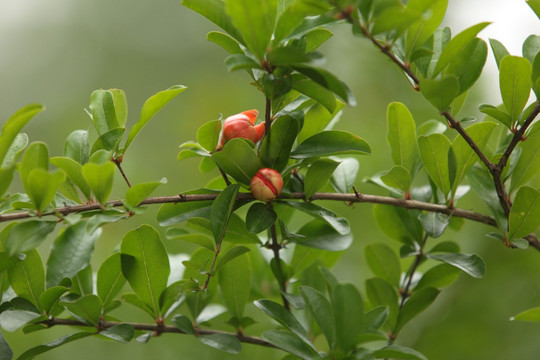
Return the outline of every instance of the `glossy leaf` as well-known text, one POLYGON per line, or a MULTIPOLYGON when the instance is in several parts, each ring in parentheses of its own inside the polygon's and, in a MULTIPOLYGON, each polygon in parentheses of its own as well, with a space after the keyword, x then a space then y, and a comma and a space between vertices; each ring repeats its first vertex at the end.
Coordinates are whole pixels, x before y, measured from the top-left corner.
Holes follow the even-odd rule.
POLYGON ((330 180, 335 190, 342 193, 349 193, 354 185, 356 180, 359 168, 359 163, 357 159, 350 157, 345 158, 334 158, 341 162, 334 171, 330 180))
POLYGON ((309 200, 311 196, 315 194, 319 190, 323 188, 328 182, 334 171, 339 164, 340 163, 329 159, 320 159, 315 162, 309 167, 304 180, 304 186, 305 198, 309 200))
POLYGON ((205 149, 210 152, 215 151, 219 141, 220 132, 222 128, 222 120, 211 120, 201 125, 197 131, 197 140, 200 145, 205 149))
POLYGON ((159 182, 153 182, 136 184, 129 188, 126 193, 125 202, 128 207, 136 207, 144 200, 160 185, 166 184, 167 182, 166 178, 162 178, 159 182))
POLYGON ((314 135, 305 140, 292 151, 291 158, 300 159, 316 156, 348 154, 368 154, 372 152, 369 146, 363 139, 345 131, 339 131, 333 130, 331 131, 324 131, 314 135))
POLYGON ((187 88, 182 85, 176 85, 164 90, 160 91, 146 100, 142 107, 140 117, 137 123, 132 128, 129 133, 122 152, 125 152, 134 139, 151 118, 157 114, 162 108, 179 94, 187 88))
POLYGON ((215 43, 223 48, 231 54, 242 54, 243 52, 238 42, 232 37, 227 34, 220 32, 216 31, 212 31, 207 34, 207 39, 215 43))
POLYGON ((394 164, 405 167, 412 173, 418 158, 418 151, 416 141, 416 126, 413 118, 409 110, 404 104, 397 102, 392 102, 387 109, 387 121, 388 131, 387 138, 391 149, 391 153, 394 164))
POLYGON ((86 182, 99 203, 104 207, 112 191, 114 173, 115 171, 115 167, 113 163, 109 162, 98 164, 90 162, 86 164, 82 167, 82 174, 86 182))
POLYGON ((259 64, 249 57, 243 54, 234 54, 229 56, 225 60, 225 64, 228 71, 234 71, 244 69, 260 69, 261 67, 259 64))
POLYGON ((245 305, 250 300, 251 286, 251 273, 252 271, 249 256, 238 256, 228 263, 224 265, 222 264, 218 274, 218 279, 224 303, 231 315, 239 319, 243 318, 245 305))
POLYGON ((35 308, 29 303, 33 310, 20 310, 16 309, 12 310, 11 309, 5 310, 0 313, 0 327, 6 331, 13 332, 24 326, 26 324, 37 319, 46 320, 46 317, 39 313, 37 313, 35 308))
POLYGON ((254 149, 244 140, 239 138, 235 138, 227 142, 221 151, 212 154, 212 158, 218 165, 221 169, 240 183, 247 186, 250 183, 251 179, 261 167, 259 159, 254 149))
POLYGON ((19 132, 35 115, 44 109, 43 105, 35 104, 30 104, 18 110, 4 123, 0 136, 0 165, 2 165, 8 151, 19 132))
POLYGON ((97 274, 97 293, 101 300, 105 308, 113 301, 115 297, 121 290, 125 284, 126 280, 122 273, 121 264, 121 257, 120 253, 115 253, 106 259, 101 265, 97 274))
POLYGON ((122 127, 118 118, 116 111, 114 97, 112 91, 100 89, 101 90, 96 90, 91 94, 89 106, 92 120, 99 135, 103 135, 111 130, 122 127))
POLYGON ((41 257, 36 249, 26 253, 24 260, 18 261, 8 269, 8 274, 11 286, 17 295, 30 301, 36 308, 40 308, 39 297, 44 290, 45 275, 41 257))
POLYGON ((448 74, 452 74, 457 77, 459 84, 459 93, 461 94, 470 88, 476 81, 479 77, 481 73, 487 57, 487 44, 482 40, 478 38, 474 38, 463 48, 459 56, 458 56, 451 61, 446 71, 448 74))
POLYGON ((292 147, 300 130, 300 124, 298 120, 291 116, 286 115, 278 118, 273 122, 270 133, 264 138, 260 147, 261 151, 259 156, 261 161, 262 166, 274 169, 280 173, 287 165, 292 147))
POLYGON ((302 75, 298 74, 293 74, 292 77, 293 81, 292 86, 293 89, 313 99, 319 103, 327 109, 331 113, 335 112, 336 106, 336 99, 333 93, 325 87, 314 81, 302 75))
POLYGON ((540 225, 540 192, 528 186, 523 186, 518 191, 514 200, 514 203, 511 209, 509 217, 509 223, 508 242, 525 236, 537 230, 540 225))
POLYGON ((54 241, 47 263, 47 271, 46 282, 48 287, 59 285, 64 278, 70 278, 74 276, 81 270, 87 266, 92 255, 95 242, 101 233, 101 229, 98 229, 92 233, 88 233, 86 229, 87 224, 84 220, 66 228, 54 241))
POLYGON ((157 231, 148 225, 144 225, 126 234, 121 243, 121 264, 122 272, 132 288, 140 299, 153 310, 154 316, 161 316, 158 302, 161 294, 165 289, 170 271, 168 256, 157 231))
POLYGON ((398 296, 395 289, 387 282, 380 278, 373 278, 366 280, 365 284, 366 294, 372 306, 384 306, 388 307, 390 312, 387 326, 389 329, 393 329, 396 323, 398 308, 398 296))
POLYGON ((439 134, 435 134, 428 136, 422 136, 418 138, 418 145, 424 168, 432 180, 443 193, 446 197, 450 190, 449 168, 448 153, 451 147, 450 142, 446 136, 439 134))
POLYGON ((472 254, 448 253, 430 253, 425 255, 431 259, 441 261, 448 264, 453 266, 461 270, 471 276, 480 279, 484 277, 486 272, 486 269, 484 261, 476 255, 472 254))
POLYGON ((505 47, 502 43, 495 39, 489 39, 489 42, 495 58, 496 62, 498 68, 500 68, 500 63, 503 58, 509 54, 508 50, 505 47))
POLYGON ((0 169, 6 169, 13 168, 15 164, 22 152, 26 147, 28 145, 29 141, 28 135, 24 133, 20 133, 15 136, 3 160, 0 164, 0 169))
POLYGON ((238 30, 234 26, 230 17, 226 12, 224 2, 220 0, 183 0, 181 4, 205 17, 228 33, 235 39, 238 41, 242 41, 242 37, 238 30))
POLYGON ((280 201, 279 203, 299 210, 308 214, 314 217, 321 219, 325 221, 337 231, 340 235, 346 235, 350 233, 350 227, 346 219, 339 217, 333 212, 327 209, 312 203, 301 202, 285 201, 280 201))
POLYGON ((227 352, 233 354, 238 354, 241 350, 241 344, 239 340, 235 336, 228 334, 223 334, 217 333, 215 334, 201 335, 197 338, 204 344, 219 350, 227 352))
POLYGON ((499 82, 503 102, 507 111, 511 118, 513 124, 517 121, 528 100, 532 84, 531 79, 532 70, 531 63, 524 58, 513 56, 505 56, 501 61, 500 65, 499 82))
POLYGON ((54 286, 45 290, 39 297, 40 310, 45 314, 49 314, 53 308, 62 295, 69 291, 70 289, 64 286, 54 286))
POLYGON ((428 287, 431 287, 439 289, 448 286, 456 281, 459 276, 460 272, 457 268, 450 265, 444 263, 433 267, 424 273, 415 288, 417 290, 428 287))
POLYGON ((265 204, 257 202, 251 205, 246 215, 246 226, 248 231, 255 234, 267 229, 274 224, 277 218, 277 215, 274 211, 271 205, 267 203, 265 204))
POLYGON ((488 171, 483 167, 477 166, 473 166, 470 170, 467 177, 469 182, 474 190, 485 203, 493 214, 500 228, 507 228, 507 220, 499 201, 493 182, 492 178, 488 171))
POLYGON ((300 293, 305 301, 310 312, 324 334, 331 349, 335 348, 336 336, 336 326, 331 304, 330 303, 323 293, 311 287, 305 286, 301 286, 299 289, 300 293))
POLYGON ((5 240, 4 247, 11 257, 17 253, 23 253, 33 249, 43 242, 48 234, 54 230, 56 223, 55 221, 43 221, 32 220, 16 224, 10 231, 5 240))
POLYGON ((81 191, 88 201, 91 197, 91 190, 83 176, 82 171, 82 165, 74 160, 67 157, 54 157, 50 159, 51 163, 58 168, 62 169, 66 174, 69 180, 71 180, 81 191))
POLYGON ((275 346, 299 357, 304 360, 317 360, 321 359, 320 355, 300 337, 289 331, 285 330, 270 330, 263 333, 261 337, 275 346))
POLYGON ((379 358, 388 358, 408 360, 428 360, 424 355, 413 349, 397 345, 389 345, 384 347, 373 352, 373 355, 379 358))
POLYGON ((440 291, 431 287, 427 287, 414 292, 412 294, 403 305, 400 310, 398 315, 397 322, 394 332, 396 336, 404 325, 415 317, 422 312, 434 302, 440 291))
POLYGON ((526 141, 520 142, 517 147, 521 149, 521 153, 511 174, 511 178, 510 191, 514 191, 534 177, 540 170, 540 157, 537 155, 540 150, 540 128, 535 128, 535 126, 528 136, 526 141))
POLYGON ((348 104, 352 106, 356 105, 356 100, 348 87, 334 75, 326 70, 309 66, 303 65, 294 65, 293 68, 322 86, 336 94, 348 104))
POLYGON ((454 75, 448 75, 438 80, 430 79, 425 79, 421 81, 421 88, 420 90, 423 96, 434 106, 441 111, 446 111, 454 99, 458 97, 460 93, 460 87, 458 78, 454 75))
POLYGON ((405 193, 409 193, 411 182, 411 176, 409 170, 402 166, 394 166, 390 171, 380 177, 381 181, 382 181, 388 186, 399 189, 405 193))
POLYGON ((363 313, 363 302, 359 292, 352 284, 339 284, 333 289, 332 300, 332 308, 335 319, 336 339, 336 344, 338 349, 342 349, 346 352, 352 349, 356 346, 357 336, 361 329, 363 313))
POLYGON ((41 354, 49 351, 73 341, 86 337, 90 336, 95 334, 92 332, 80 332, 64 336, 49 343, 37 346, 26 351, 16 359, 19 360, 30 360, 41 354))
POLYGON ((365 256, 368 264, 374 275, 381 278, 397 288, 398 288, 401 274, 401 267, 399 259, 393 250, 388 246, 382 243, 374 243, 365 247, 365 256))
POLYGON ((101 313, 103 305, 100 298, 96 295, 90 294, 92 295, 85 295, 79 298, 72 302, 70 301, 62 301, 60 304, 64 306, 69 312, 78 317, 84 320, 92 325, 97 326, 100 320, 101 313))
POLYGON ((437 238, 441 236, 444 232, 449 224, 450 218, 448 215, 439 213, 429 212, 424 212, 419 215, 419 219, 424 229, 429 236, 433 238, 437 238))
POLYGON ((448 0, 433 0, 427 1, 419 0, 417 1, 411 1, 406 4, 408 8, 422 12, 422 16, 421 20, 411 24, 407 30, 405 45, 406 56, 409 58, 413 52, 423 46, 443 20, 448 4, 448 0))
POLYGON ((35 169, 41 169, 48 173, 49 167, 49 154, 48 149, 46 144, 41 142, 32 142, 28 147, 24 153, 20 163, 19 171, 23 185, 26 191, 29 181, 28 179, 31 171, 35 169))
POLYGON ((65 178, 65 174, 60 171, 50 173, 40 168, 32 169, 28 175, 25 189, 35 207, 38 212, 43 212, 45 209, 53 199, 56 192, 65 178))
POLYGON ((215 243, 219 246, 225 234, 229 220, 235 204, 239 186, 236 184, 232 184, 222 191, 214 201, 211 207, 210 217, 211 221, 212 231, 215 243))
POLYGON ((100 332, 100 335, 104 336, 110 339, 123 343, 128 343, 133 337, 135 333, 134 327, 130 324, 124 323, 119 324, 115 325, 104 330, 100 332))
POLYGON ((90 152, 92 154, 100 150, 112 151, 116 151, 123 136, 125 132, 125 128, 115 128, 102 134, 94 143, 90 152))
POLYGON ((180 329, 182 331, 187 334, 194 334, 195 332, 193 325, 191 321, 187 316, 179 314, 176 314, 172 319, 172 321, 176 327, 180 329))
POLYGON ((303 236, 297 240, 290 240, 300 245, 323 250, 332 251, 343 251, 347 249, 351 246, 353 239, 352 234, 341 234, 334 228, 327 223, 320 220, 316 219, 307 223, 298 231, 298 235, 303 236))
POLYGON ((536 35, 529 35, 524 42, 523 45, 522 49, 523 57, 529 60, 530 63, 533 64, 535 58, 538 53, 540 53, 540 36, 536 35))

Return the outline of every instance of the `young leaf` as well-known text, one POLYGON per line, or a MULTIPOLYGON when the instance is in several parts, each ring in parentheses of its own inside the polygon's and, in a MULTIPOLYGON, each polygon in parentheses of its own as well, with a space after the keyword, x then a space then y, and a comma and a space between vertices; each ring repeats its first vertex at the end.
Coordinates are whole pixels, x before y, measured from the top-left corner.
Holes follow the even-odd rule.
POLYGON ((129 133, 125 145, 121 152, 124 153, 134 139, 151 118, 165 106, 169 102, 187 88, 182 85, 176 85, 159 92, 147 99, 142 108, 139 120, 132 128, 129 133))
POLYGON ((405 47, 406 57, 409 59, 414 52, 423 46, 426 42, 433 34, 442 21, 446 12, 448 0, 437 0, 425 1, 422 0, 418 1, 412 1, 408 2, 407 7, 411 9, 416 10, 422 13, 422 19, 410 25, 407 31, 405 41, 405 47))
POLYGON ((489 39, 489 42, 495 58, 497 66, 500 70, 500 64, 501 60, 506 56, 510 54, 508 51, 502 43, 495 39, 489 39))
POLYGON ((17 295, 31 302, 36 308, 40 308, 39 298, 44 289, 45 274, 41 258, 37 250, 34 249, 26 254, 24 260, 17 262, 7 270, 11 286, 17 295))
POLYGON ((106 259, 102 264, 97 273, 97 293, 101 300, 105 309, 113 300, 115 296, 118 294, 125 284, 126 280, 122 273, 121 264, 121 257, 120 253, 115 253, 106 259))
POLYGON ((299 290, 306 303, 311 314, 315 319, 326 338, 331 349, 334 349, 336 340, 336 327, 331 304, 324 295, 324 294, 313 288, 306 286, 301 286, 299 290))
POLYGON ((62 169, 66 174, 69 180, 71 180, 81 191, 88 201, 91 197, 91 190, 83 176, 82 171, 82 165, 74 160, 67 157, 54 157, 50 159, 51 163, 58 168, 62 169))
POLYGON ((206 150, 210 152, 215 151, 219 141, 219 137, 222 126, 222 121, 218 119, 209 121, 200 126, 198 130, 196 135, 198 143, 206 150))
POLYGON ((335 110, 333 112, 329 112, 325 107, 320 104, 316 104, 310 107, 305 114, 302 129, 298 135, 297 142, 301 143, 310 137, 326 130, 331 130, 335 124, 336 124, 340 117, 345 104, 340 101, 335 100, 336 106, 335 110))
POLYGON ((92 233, 88 233, 86 228, 87 224, 84 220, 68 227, 55 239, 51 252, 47 261, 47 271, 46 282, 48 287, 59 285, 64 278, 70 278, 74 276, 81 270, 87 266, 93 252, 95 242, 101 233, 101 229, 98 229, 92 233))
POLYGON ((441 111, 446 111, 454 99, 460 95, 460 86, 458 78, 454 75, 448 75, 440 79, 425 79, 421 81, 421 86, 420 90, 423 96, 434 106, 441 111))
POLYGON ((246 215, 246 226, 248 231, 255 234, 267 229, 274 224, 277 218, 277 215, 274 211, 271 205, 267 203, 265 204, 258 202, 251 205, 246 215))
POLYGON ((499 82, 502 99, 506 109, 511 118, 513 124, 517 121, 528 100, 532 84, 531 78, 532 70, 531 64, 527 59, 514 56, 505 56, 501 61, 500 65, 499 82))
POLYGON ((528 186, 523 186, 517 192, 509 217, 509 223, 508 242, 525 236, 537 230, 540 225, 540 192, 528 186))
POLYGON ((70 289, 64 286, 54 286, 45 290, 39 297, 40 310, 46 314, 50 314, 50 313, 54 306, 62 295, 69 291, 70 289))
POLYGON ((243 43, 242 37, 240 33, 233 24, 230 17, 226 12, 224 2, 220 0, 183 0, 181 4, 205 17, 228 33, 236 40, 243 43))
POLYGON ((126 234, 121 243, 121 262, 122 272, 137 295, 142 301, 153 310, 153 314, 156 318, 161 316, 160 310, 158 302, 161 294, 165 289, 170 271, 168 256, 163 244, 160 239, 159 234, 155 229, 148 225, 144 225, 126 234))
POLYGON ((334 289, 332 295, 332 308, 335 319, 336 339, 337 348, 347 352, 355 348, 357 341, 357 335, 361 332, 363 313, 363 301, 357 289, 352 284, 338 284, 334 289))
POLYGON ((482 40, 478 38, 474 38, 463 48, 459 56, 452 60, 448 66, 446 73, 455 75, 458 79, 459 83, 459 94, 463 93, 473 85, 479 77, 481 73, 487 57, 487 44, 482 40))
POLYGON ((374 275, 381 278, 397 288, 399 284, 401 273, 401 266, 398 258, 394 251, 388 246, 382 243, 377 243, 366 246, 365 251, 365 256, 368 264, 374 275))
POLYGON ((348 154, 370 154, 371 150, 368 144, 363 139, 348 132, 331 130, 332 131, 324 131, 314 135, 305 140, 292 151, 291 158, 300 159, 316 156, 348 154))
POLYGON ((113 94, 111 90, 107 90, 99 89, 101 90, 96 90, 91 94, 89 106, 92 120, 99 135, 103 135, 109 131, 115 129, 122 127, 116 113, 115 103, 113 94))
POLYGON ((215 43, 223 48, 231 54, 242 54, 244 53, 239 44, 237 40, 230 36, 224 33, 216 31, 212 31, 207 34, 207 39, 215 43))
POLYGON ((252 178, 261 167, 259 159, 254 149, 243 139, 236 138, 227 142, 221 151, 212 154, 212 159, 217 163, 220 168, 237 181, 243 185, 248 186, 252 178))
POLYGON ((32 104, 24 107, 15 112, 4 124, 2 127, 2 131, 0 135, 0 166, 2 166, 7 153, 16 137, 22 128, 38 113, 44 109, 43 105, 36 104, 32 104))
POLYGON ((450 142, 446 136, 439 134, 435 134, 428 136, 420 136, 418 139, 418 145, 424 168, 432 180, 443 193, 446 197, 450 190, 449 166, 448 159, 448 153, 451 147, 450 142))
POLYGON ((251 278, 251 273, 252 271, 249 256, 239 256, 226 265, 222 264, 218 274, 218 279, 224 303, 232 317, 240 319, 243 317, 245 304, 250 300, 251 278))
POLYGON ((28 179, 31 171, 35 169, 41 169, 48 173, 49 167, 49 154, 48 149, 46 144, 41 142, 32 142, 28 147, 23 155, 19 169, 21 180, 25 189, 25 191, 28 186, 28 179))
POLYGON ((166 178, 162 178, 159 182, 155 182, 136 184, 131 187, 127 190, 126 195, 125 201, 127 206, 132 208, 137 206, 151 194, 159 185, 166 184, 167 182, 166 178))
POLYGON ((88 130, 76 130, 70 133, 66 139, 64 147, 64 156, 73 160, 83 165, 89 160, 90 153, 88 139, 88 130))
POLYGON ((212 205, 210 215, 211 224, 215 242, 219 246, 225 234, 229 220, 235 204, 239 186, 236 184, 232 184, 222 191, 220 195, 215 199, 212 205))
POLYGON ((54 230, 56 223, 55 221, 45 221, 32 220, 16 224, 9 232, 4 243, 4 247, 11 257, 17 253, 23 253, 33 249, 43 242, 48 234, 54 230))
POLYGON ((391 153, 394 164, 407 168, 411 174, 414 170, 418 158, 418 151, 416 141, 416 126, 413 118, 407 107, 403 104, 398 102, 393 102, 388 106, 387 110, 388 142, 391 149, 391 153))
POLYGON ((233 54, 229 56, 224 61, 228 71, 232 72, 233 71, 244 69, 248 70, 253 69, 261 69, 261 66, 251 58, 243 54, 233 54))
POLYGON ((86 182, 92 191, 99 203, 104 207, 112 191, 114 173, 116 168, 112 162, 108 162, 100 164, 89 162, 82 167, 82 174, 86 182))
POLYGON ((274 169, 280 173, 287 165, 292 147, 301 127, 299 121, 295 118, 287 114, 276 119, 272 124, 271 131, 263 140, 260 149, 260 158, 262 166, 274 169))
POLYGON ((411 296, 409 297, 400 310, 398 315, 397 322, 394 332, 395 335, 397 335, 404 325, 426 309, 430 305, 431 305, 441 291, 431 287, 427 287, 417 291, 413 292, 411 296))
POLYGON ((327 184, 329 179, 332 175, 334 171, 339 164, 340 163, 329 159, 321 159, 316 161, 309 167, 305 177, 304 184, 305 197, 308 201, 312 195, 313 195, 327 184))
POLYGON ((461 270, 471 276, 480 279, 484 277, 486 270, 484 261, 476 255, 472 254, 448 253, 430 253, 425 255, 431 259, 441 261, 445 263, 449 264, 461 270))
POLYGON ((408 169, 402 166, 394 166, 390 171, 380 177, 381 181, 383 181, 386 185, 391 187, 396 188, 402 191, 406 194, 409 193, 411 182, 411 177, 410 173, 408 169))

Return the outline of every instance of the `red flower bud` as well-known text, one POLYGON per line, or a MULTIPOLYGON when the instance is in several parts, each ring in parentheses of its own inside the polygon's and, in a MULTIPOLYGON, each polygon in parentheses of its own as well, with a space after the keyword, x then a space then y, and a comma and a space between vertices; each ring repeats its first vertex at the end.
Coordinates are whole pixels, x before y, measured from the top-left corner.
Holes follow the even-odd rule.
POLYGON ((227 118, 224 122, 220 140, 216 150, 220 150, 228 140, 235 138, 243 138, 248 139, 255 143, 261 140, 265 132, 265 123, 263 122, 257 125, 254 125, 256 119, 258 115, 258 111, 254 109, 245 111, 227 118))
POLYGON ((280 173, 273 169, 267 168, 263 168, 258 171, 251 181, 250 184, 251 191, 254 197, 258 200, 268 202, 279 196, 283 187, 283 181, 282 177, 280 173))

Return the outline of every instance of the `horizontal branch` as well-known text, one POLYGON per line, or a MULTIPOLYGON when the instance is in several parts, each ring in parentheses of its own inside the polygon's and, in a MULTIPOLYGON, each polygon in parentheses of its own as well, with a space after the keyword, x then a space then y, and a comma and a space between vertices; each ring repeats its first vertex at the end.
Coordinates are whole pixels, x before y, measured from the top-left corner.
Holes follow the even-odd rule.
MULTIPOLYGON (((197 328, 195 326, 195 335, 225 334, 236 337, 240 342, 267 347, 275 348, 275 346, 261 338, 249 336, 243 334, 227 332, 216 330, 197 328)), ((164 333, 171 333, 189 335, 178 328, 173 326, 152 324, 134 323, 126 323, 132 326, 135 330, 148 331, 153 331, 158 335, 164 333)), ((41 322, 49 327, 66 325, 68 326, 72 326, 95 327, 93 326, 76 320, 70 319, 53 318, 41 322)), ((125 324, 125 322, 104 321, 100 323, 101 328, 105 329, 121 324, 125 324)))

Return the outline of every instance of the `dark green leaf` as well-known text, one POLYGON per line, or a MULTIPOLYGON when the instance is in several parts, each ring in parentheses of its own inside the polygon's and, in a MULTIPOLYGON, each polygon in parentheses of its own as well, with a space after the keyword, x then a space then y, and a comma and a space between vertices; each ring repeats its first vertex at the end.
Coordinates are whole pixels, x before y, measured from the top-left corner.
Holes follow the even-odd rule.
POLYGON ((238 138, 234 138, 227 142, 221 151, 212 154, 212 158, 218 165, 221 169, 240 183, 247 186, 255 174, 261 167, 259 159, 255 151, 244 139, 238 138))
POLYGON ((433 79, 425 79, 421 81, 421 93, 431 104, 441 111, 446 111, 454 99, 460 95, 460 87, 458 78, 453 75, 448 75, 439 80, 433 79))
POLYGON ((309 222, 302 227, 297 233, 303 237, 296 241, 299 245, 330 251, 342 251, 348 249, 352 243, 353 239, 352 234, 341 234, 326 222, 317 219, 309 222))
POLYGON ((337 348, 347 352, 351 350, 356 346, 357 340, 357 336, 361 330, 363 317, 363 302, 359 292, 352 284, 338 284, 334 289, 332 295, 332 308, 335 319, 336 341, 337 348))
POLYGON ((0 360, 11 360, 13 356, 13 352, 7 341, 5 339, 1 331, 0 334, 0 360))
POLYGON ((50 313, 53 307, 62 295, 70 290, 70 289, 64 286, 54 286, 49 288, 42 292, 39 298, 40 309, 46 314, 50 313))
POLYGON ((540 192, 528 186, 523 186, 518 191, 509 215, 509 224, 508 241, 523 237, 537 230, 540 225, 540 192))
POLYGON ((349 193, 354 185, 356 180, 359 168, 359 163, 357 159, 350 157, 345 158, 339 158, 340 163, 335 170, 330 180, 335 190, 342 193, 349 193))
POLYGON ((540 53, 540 36, 536 35, 529 35, 525 41, 524 41, 522 49, 523 55, 524 58, 528 59, 531 64, 533 64, 535 58, 538 53, 540 53))
POLYGON ((367 297, 372 306, 383 306, 388 307, 390 311, 387 326, 389 329, 393 329, 396 323, 398 311, 398 296, 395 289, 387 282, 380 278, 373 278, 366 280, 365 286, 367 297))
POLYGON ((295 47, 289 46, 280 46, 274 48, 268 53, 267 58, 271 65, 291 65, 310 62, 313 59, 303 51, 295 47))
MULTIPOLYGON (((183 202, 163 204, 158 211, 157 218, 160 226, 166 226, 185 221, 192 218, 197 217, 210 218, 210 212, 213 201, 211 200, 205 201, 183 202)), ((204 189, 197 190, 184 193, 185 194, 203 194, 214 193, 215 191, 204 189)))
POLYGON ((224 1, 219 0, 182 0, 183 5, 205 17, 231 35, 235 39, 240 42, 242 42, 242 36, 232 23, 230 16, 226 13, 224 1))
POLYGON ((449 224, 450 219, 448 215, 439 213, 429 212, 424 212, 419 215, 419 219, 424 229, 429 236, 433 238, 437 238, 443 234, 449 224))
POLYGON ((170 271, 168 256, 157 231, 149 225, 144 225, 126 234, 121 243, 121 262, 122 272, 137 295, 144 303, 152 309, 155 317, 161 316, 158 302, 161 294, 165 289, 170 271))
POLYGON ((457 268, 447 264, 443 263, 436 266, 430 269, 424 273, 415 288, 417 290, 428 287, 439 288, 448 286, 454 282, 458 277, 460 273, 457 268))
POLYGON ((121 264, 121 257, 120 253, 115 253, 106 259, 99 268, 97 275, 97 293, 101 299, 105 308, 113 301, 115 296, 118 294, 123 287, 126 281, 122 273, 121 264))
POLYGON ((167 230, 165 235, 167 239, 176 240, 180 240, 192 243, 206 248, 210 250, 210 251, 214 251, 215 247, 214 242, 207 236, 203 234, 197 233, 187 233, 179 229, 173 228, 167 229, 167 230))
POLYGON ((68 301, 63 301, 59 303, 66 308, 70 313, 88 323, 94 326, 97 326, 100 319, 102 309, 103 305, 100 298, 96 295, 87 295, 77 298, 74 302, 68 301))
POLYGON ((331 113, 335 112, 336 106, 336 99, 332 91, 329 90, 325 87, 314 81, 302 75, 298 74, 293 74, 292 77, 293 81, 292 86, 293 89, 313 99, 319 103, 327 109, 331 113))
POLYGON ((17 262, 7 270, 11 286, 17 295, 31 302, 36 308, 40 308, 39 298, 44 289, 45 274, 41 258, 36 249, 33 250, 25 254, 25 259, 17 262))
POLYGON ((261 337, 275 346, 299 357, 304 360, 317 360, 321 359, 320 355, 310 346, 302 339, 298 336, 291 332, 286 330, 270 330, 263 333, 261 337))
POLYGON ((214 271, 217 272, 219 271, 221 267, 222 267, 232 260, 247 252, 251 251, 250 249, 244 246, 235 246, 229 250, 224 254, 220 257, 215 267, 214 271))
POLYGON ((346 219, 339 217, 333 212, 327 209, 312 203, 301 202, 285 201, 280 201, 279 203, 299 210, 308 214, 314 217, 321 219, 325 221, 337 231, 340 235, 346 235, 350 233, 350 227, 346 219))
POLYGON ((379 277, 396 287, 398 288, 401 274, 401 267, 399 259, 394 251, 388 246, 382 243, 376 243, 366 246, 365 251, 365 256, 368 264, 374 275, 379 277))
POLYGON ((339 164, 340 163, 329 159, 321 159, 316 161, 309 167, 304 180, 304 184, 305 198, 308 200, 319 190, 323 188, 328 182, 334 171, 339 164))
POLYGON ((215 31, 212 31, 207 34, 207 39, 215 43, 223 48, 231 54, 243 54, 243 51, 240 46, 238 42, 233 38, 227 34, 215 31))
POLYGON ((480 279, 484 277, 486 270, 484 261, 476 255, 472 254, 448 253, 430 253, 425 255, 431 259, 441 261, 445 263, 449 264, 461 270, 471 276, 480 279))
POLYGON ((297 119, 288 115, 280 117, 273 121, 270 132, 263 140, 260 149, 260 158, 262 166, 270 168, 280 172, 286 167, 289 160, 291 149, 300 130, 300 124, 297 119))
POLYGON ((299 290, 306 303, 311 314, 315 319, 324 334, 331 349, 335 348, 336 334, 335 321, 330 303, 324 295, 324 294, 313 288, 306 286, 301 286, 299 290))
POLYGON ((195 331, 193 325, 191 321, 187 316, 179 314, 176 314, 172 319, 172 321, 176 326, 178 328, 182 331, 187 334, 195 334, 195 331))
MULTIPOLYGON (((231 262, 225 265, 223 262, 228 255, 237 247, 230 250, 221 258, 220 268, 218 275, 218 279, 224 303, 231 315, 240 319, 244 313, 244 305, 250 300, 251 284, 250 286, 252 270, 249 257, 247 256, 237 256, 241 255, 240 251, 235 250, 237 257, 231 262)), ((216 266, 216 271, 218 270, 216 266)))
POLYGON ((197 338, 204 344, 219 350, 233 354, 238 354, 241 350, 241 344, 239 340, 235 336, 227 334, 215 334, 201 335, 197 338))
POLYGON ((212 231, 214 237, 215 243, 219 246, 225 234, 229 220, 235 204, 239 186, 236 184, 232 184, 222 191, 218 197, 214 201, 211 208, 210 216, 212 231))
POLYGON ((540 170, 540 157, 537 155, 540 150, 540 129, 535 127, 534 127, 525 141, 519 143, 517 147, 521 149, 521 153, 517 162, 511 174, 511 179, 510 192, 514 191, 534 177, 540 170))
POLYGON ((404 104, 397 102, 393 102, 388 106, 387 110, 388 142, 390 146, 392 158, 395 165, 399 165, 405 167, 412 173, 418 158, 418 151, 416 141, 416 126, 413 118, 409 110, 404 104))
POLYGON ((128 343, 133 338, 134 334, 134 328, 131 324, 123 323, 115 325, 104 330, 100 332, 100 335, 104 336, 113 340, 118 341, 122 343, 128 343))
POLYGON ((531 78, 532 70, 531 64, 527 59, 515 56, 505 56, 501 61, 500 65, 499 82, 503 102, 507 111, 511 118, 513 124, 517 121, 528 100, 532 84, 531 78))
POLYGON ((54 349, 60 346, 79 339, 90 336, 95 334, 92 332, 79 332, 73 334, 64 336, 49 343, 37 346, 28 350, 18 357, 17 360, 30 360, 41 354, 54 349))
POLYGON ((363 139, 345 131, 324 131, 310 137, 304 141, 293 150, 290 157, 297 159, 301 159, 316 156, 347 154, 368 154, 372 152, 369 146, 363 139))
POLYGON ((294 65, 293 68, 324 87, 333 92, 341 98, 348 104, 352 106, 356 105, 356 100, 348 87, 334 75, 327 71, 323 69, 308 66, 304 65, 294 65))
POLYGON ((261 67, 259 64, 249 57, 243 54, 234 54, 228 56, 225 60, 225 64, 228 71, 232 71, 244 69, 260 69, 261 67))
POLYGON ((379 358, 387 358, 409 360, 428 360, 424 355, 413 349, 397 345, 389 345, 373 352, 373 355, 379 358))
POLYGON ((249 209, 246 215, 246 226, 248 231, 255 234, 267 229, 274 224, 277 218, 277 215, 274 211, 271 204, 265 203, 255 202, 249 209))
POLYGON ((397 322, 394 332, 395 335, 397 335, 403 326, 431 305, 438 295, 440 291, 431 287, 427 287, 414 292, 412 294, 403 305, 400 310, 398 315, 397 322))
POLYGON ((10 256, 20 253, 28 251, 35 248, 44 241, 47 235, 54 230, 56 223, 55 221, 45 221, 32 220, 24 222, 15 225, 8 234, 5 240, 4 247, 8 252, 10 256))

